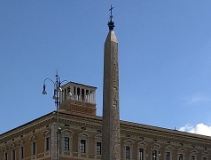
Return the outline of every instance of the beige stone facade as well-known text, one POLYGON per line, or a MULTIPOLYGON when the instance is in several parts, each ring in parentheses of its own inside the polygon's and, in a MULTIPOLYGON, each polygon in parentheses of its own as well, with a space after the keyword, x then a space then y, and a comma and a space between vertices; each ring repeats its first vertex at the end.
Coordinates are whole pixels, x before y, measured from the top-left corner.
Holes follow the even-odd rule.
MULTIPOLYGON (((103 118, 92 114, 96 112, 95 95, 96 87, 94 87, 71 82, 63 86, 63 92, 66 88, 66 94, 63 95, 63 99, 58 112, 55 111, 41 117, 0 135, 0 160, 14 160, 49 159, 53 160, 57 159, 66 160, 93 160, 102 159, 102 119, 103 118), (84 112, 87 106, 90 107, 93 112, 84 112)), ((204 136, 181 132, 176 130, 172 130, 156 127, 128 122, 124 121, 120 121, 120 127, 121 159, 124 160, 211 160, 211 137, 204 136)))
MULTIPOLYGON (((58 157, 63 160, 70 159, 101 159, 102 149, 102 121, 101 117, 95 116, 88 116, 76 114, 52 112, 15 129, 0 135, 0 160, 18 160, 25 159, 23 160, 36 159, 54 159, 53 157, 57 156, 57 148, 59 151, 58 157), (59 127, 55 132, 55 124, 59 123, 59 127), (58 143, 58 148, 54 146, 51 144, 58 143), (54 136, 58 137, 58 142, 54 142, 56 138, 54 136)), ((145 125, 137 124, 129 122, 121 121, 121 160, 179 160, 179 158, 185 160, 211 160, 211 138, 209 137, 181 132, 176 130, 171 130, 145 125)))

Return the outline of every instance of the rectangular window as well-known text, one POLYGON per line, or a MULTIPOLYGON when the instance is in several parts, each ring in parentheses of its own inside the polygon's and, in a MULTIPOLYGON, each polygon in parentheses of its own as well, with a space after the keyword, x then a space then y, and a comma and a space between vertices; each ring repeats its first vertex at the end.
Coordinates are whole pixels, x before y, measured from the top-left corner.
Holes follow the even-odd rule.
POLYGON ((64 137, 64 149, 65 151, 69 151, 70 149, 70 144, 69 146, 70 141, 69 137, 64 137))
POLYGON ((130 147, 128 146, 125 147, 126 160, 129 160, 130 158, 130 147))
POLYGON ((170 152, 166 152, 165 155, 165 160, 170 160, 170 152))
POLYGON ((195 156, 192 156, 192 160, 195 160, 195 156))
POLYGON ((157 150, 153 150, 152 155, 152 160, 158 160, 158 155, 157 150))
POLYGON ((85 97, 85 92, 83 88, 82 90, 82 101, 84 101, 85 97))
POLYGON ((101 154, 102 150, 101 152, 102 146, 101 142, 97 142, 97 155, 101 155, 101 154))
POLYGON ((141 148, 139 150, 139 160, 144 160, 144 150, 145 149, 141 148))
POLYGON ((34 141, 32 144, 32 155, 35 155, 36 153, 36 143, 34 141))
POLYGON ((179 156, 178 160, 183 160, 183 154, 179 154, 179 156))
POLYGON ((74 97, 76 94, 76 87, 74 85, 74 97))
POLYGON ((46 140, 46 151, 49 151, 50 149, 50 137, 47 137, 46 140))
POLYGON ((24 151, 23 146, 21 146, 20 151, 20 156, 22 160, 24 157, 24 151))
POLYGON ((82 153, 86 153, 86 140, 81 140, 80 143, 80 152, 82 153))
POLYGON ((16 154, 14 149, 12 152, 12 159, 15 160, 16 158, 16 154))
POLYGON ((8 160, 8 155, 6 151, 5 156, 5 160, 8 160))

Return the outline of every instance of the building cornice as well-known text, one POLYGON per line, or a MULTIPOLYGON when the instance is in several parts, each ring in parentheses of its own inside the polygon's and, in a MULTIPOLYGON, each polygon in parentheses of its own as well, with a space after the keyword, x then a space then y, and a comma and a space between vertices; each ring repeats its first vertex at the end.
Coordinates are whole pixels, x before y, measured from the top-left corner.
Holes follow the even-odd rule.
POLYGON ((32 127, 33 128, 36 129, 36 128, 49 124, 46 122, 53 121, 54 117, 54 115, 56 112, 54 111, 35 119, 31 121, 17 127, 13 129, 8 131, 1 134, 0 135, 0 144, 3 140, 4 139, 5 141, 5 138, 8 139, 12 136, 15 137, 16 134, 21 135, 19 134, 24 134, 28 132, 33 131, 32 127))
MULTIPOLYGON (((135 123, 121 120, 120 126, 122 136, 126 135, 126 139, 128 134, 129 135, 137 137, 150 137, 160 139, 165 139, 165 140, 181 142, 188 143, 197 143, 203 145, 209 145, 211 148, 211 137, 207 136, 183 132, 177 130, 173 130, 149 125, 135 123)), ((79 125, 81 127, 86 126, 84 127, 100 130, 102 129, 102 117, 98 116, 94 117, 92 116, 88 116, 73 114, 71 114, 59 112, 59 113, 55 111, 47 114, 31 121, 27 123, 13 129, 2 134, 0 134, 0 143, 4 142, 12 137, 20 136, 21 134, 25 134, 34 130, 41 127, 56 121, 56 113, 59 118, 59 122, 73 124, 71 125, 75 126, 79 125)), ((127 137, 130 138, 132 137, 127 137)))

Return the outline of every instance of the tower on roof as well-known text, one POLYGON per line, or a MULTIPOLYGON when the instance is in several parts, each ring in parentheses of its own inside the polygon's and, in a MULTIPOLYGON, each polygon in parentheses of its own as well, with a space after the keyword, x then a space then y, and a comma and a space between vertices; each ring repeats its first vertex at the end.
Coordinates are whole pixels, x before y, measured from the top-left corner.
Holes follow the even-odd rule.
POLYGON ((97 88, 93 86, 86 85, 73 82, 70 82, 66 84, 62 86, 61 85, 62 92, 60 92, 60 102, 59 111, 61 112, 77 114, 82 114, 90 116, 96 116, 96 90, 97 88))

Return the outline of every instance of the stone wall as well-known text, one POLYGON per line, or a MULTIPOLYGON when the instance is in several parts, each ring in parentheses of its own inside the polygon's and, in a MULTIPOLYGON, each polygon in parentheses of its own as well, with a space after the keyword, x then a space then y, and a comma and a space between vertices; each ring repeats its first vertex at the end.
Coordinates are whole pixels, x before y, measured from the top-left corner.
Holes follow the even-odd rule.
MULTIPOLYGON (((209 137, 185 133, 174 130, 163 129, 161 128, 125 122, 121 122, 121 158, 122 160, 126 159, 126 146, 130 147, 129 159, 134 160, 140 160, 140 149, 142 148, 144 152, 144 156, 145 160, 153 160, 153 152, 155 149, 160 160, 166 160, 166 152, 170 152, 170 160, 178 160, 178 155, 183 154, 183 160, 191 160, 192 156, 195 156, 195 160, 206 160, 202 158, 211 159, 211 138, 209 137)), ((60 159, 70 159, 74 160, 79 159, 101 159, 101 155, 97 154, 97 142, 101 142, 102 138, 102 134, 101 117, 89 117, 65 114, 59 114, 58 122, 61 129, 58 133, 59 141, 59 147, 60 159), (69 151, 64 151, 63 140, 64 135, 70 137, 69 147, 69 151), (81 154, 80 141, 82 139, 86 140, 86 152, 81 154)), ((56 152, 52 149, 46 152, 46 137, 51 136, 52 130, 52 126, 56 121, 55 114, 52 114, 45 117, 41 120, 36 120, 28 124, 1 135, 0 136, 0 160, 5 160, 5 153, 8 152, 8 160, 12 160, 13 150, 15 150, 16 156, 16 160, 20 160, 20 147, 24 146, 24 160, 35 159, 53 159, 51 152, 56 152), (32 143, 36 141, 36 154, 32 156, 32 143)))

